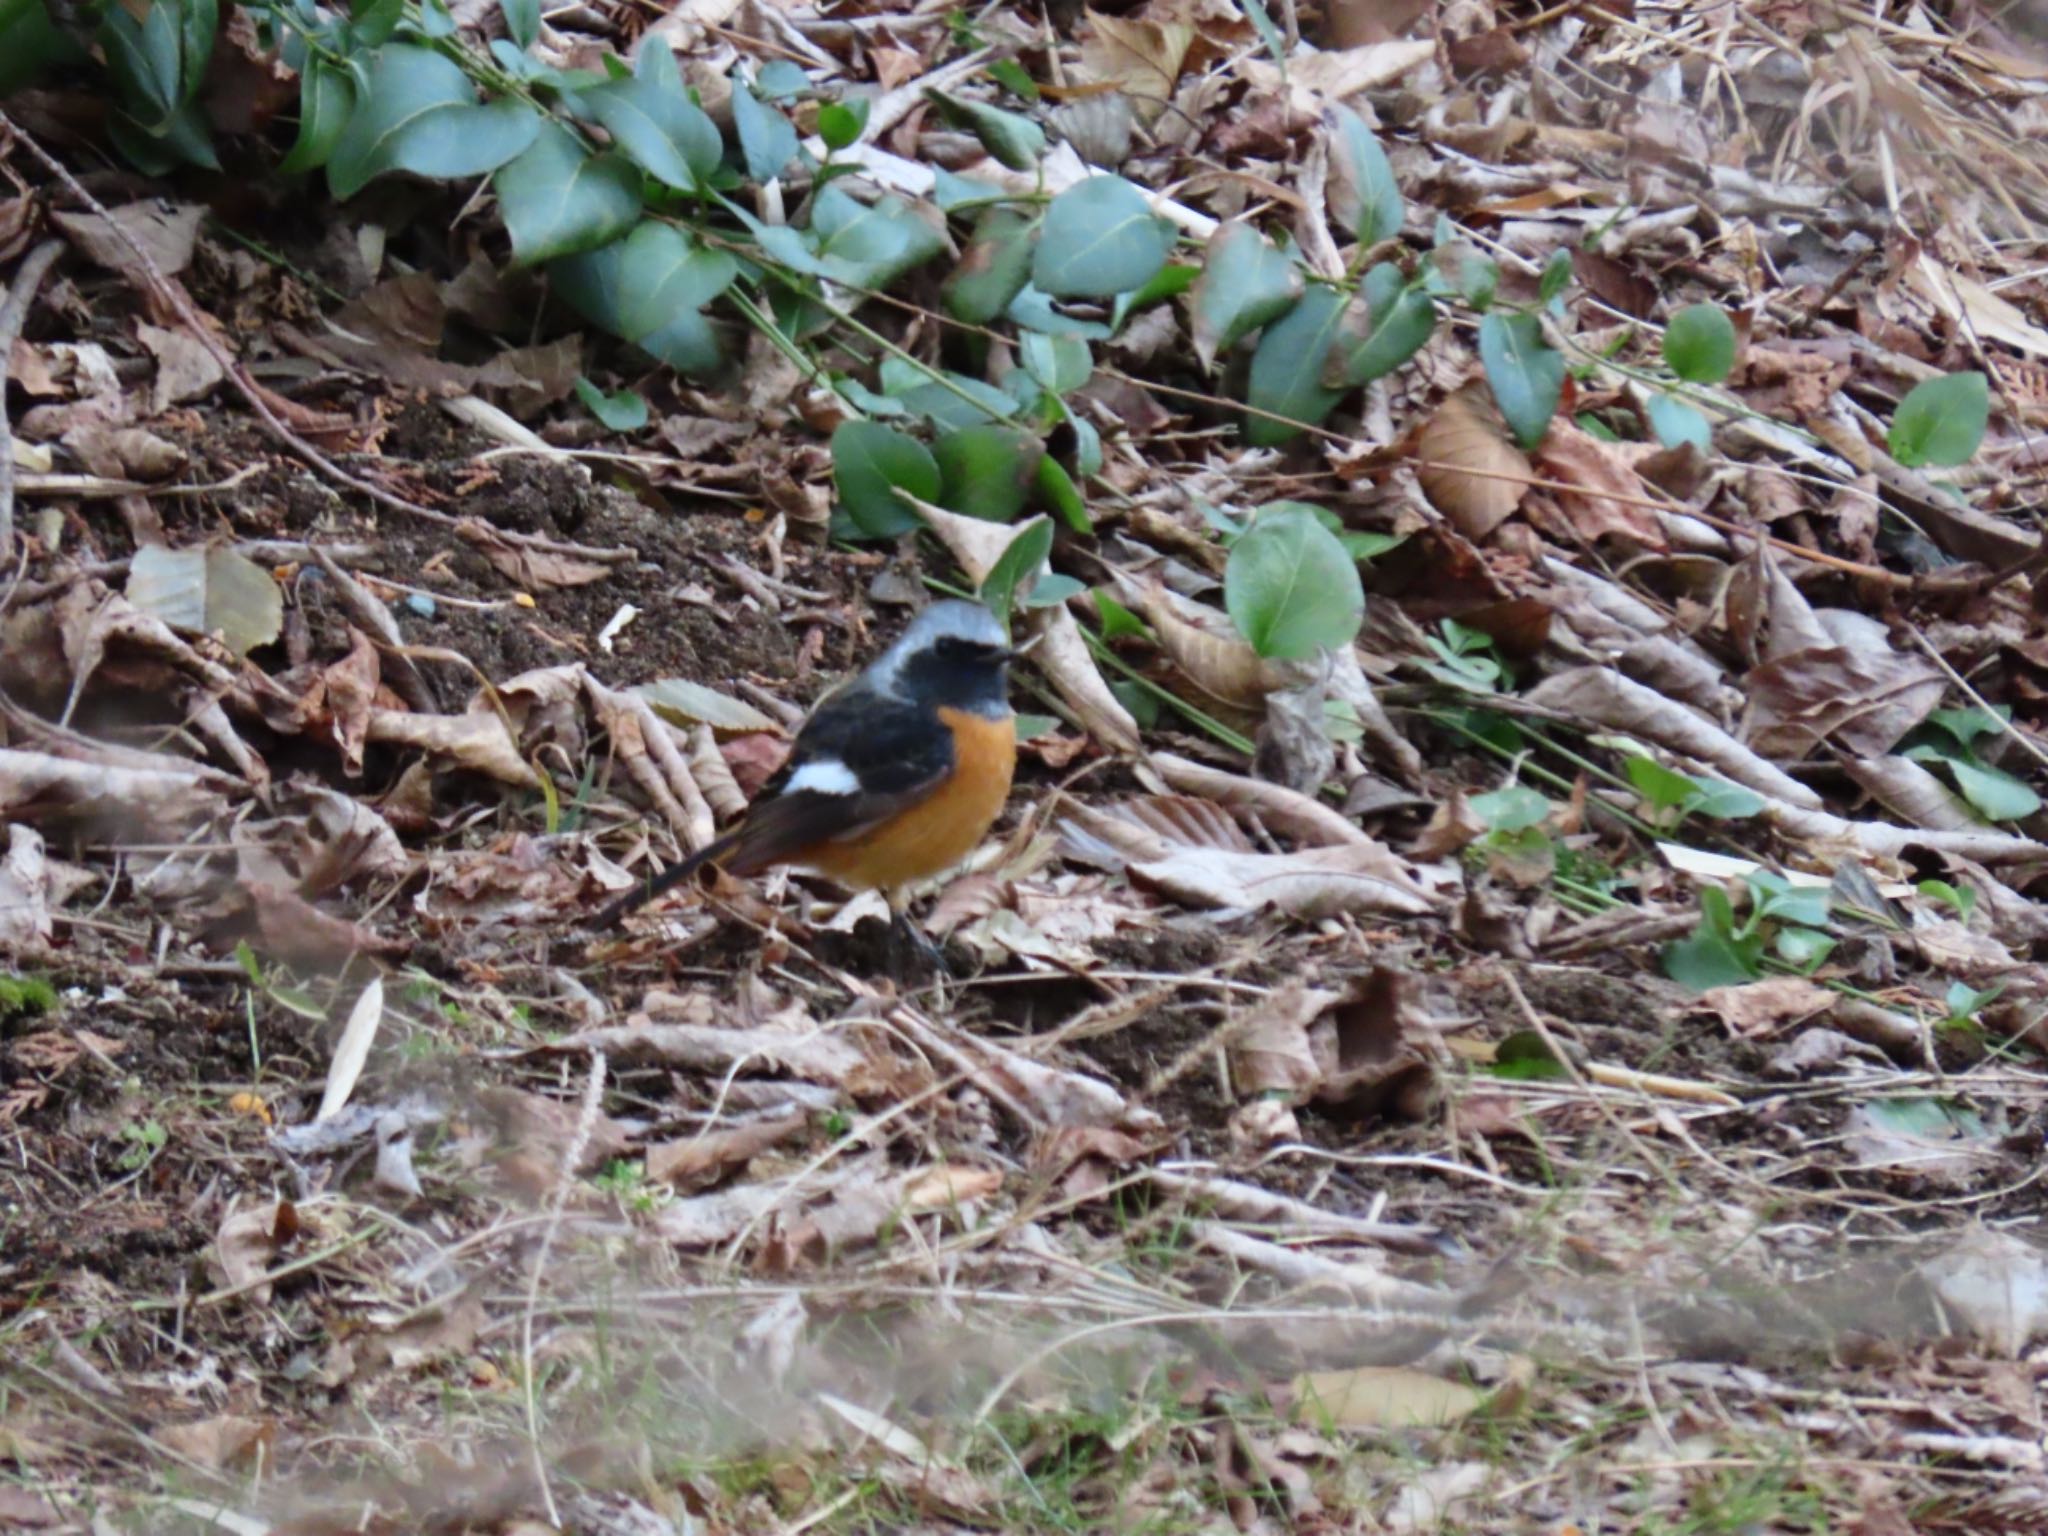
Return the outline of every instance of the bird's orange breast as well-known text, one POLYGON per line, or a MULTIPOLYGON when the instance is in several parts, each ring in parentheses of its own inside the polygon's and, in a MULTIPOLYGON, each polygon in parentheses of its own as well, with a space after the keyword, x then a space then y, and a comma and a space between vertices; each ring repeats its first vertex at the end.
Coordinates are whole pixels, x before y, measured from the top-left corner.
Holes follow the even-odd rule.
POLYGON ((1000 720, 943 707, 937 713, 954 737, 955 761, 951 775, 923 800, 857 836, 807 850, 803 862, 832 879, 860 888, 892 888, 933 876, 959 864, 980 842, 1004 806, 1012 783, 1016 754, 1014 719, 1007 716, 1000 720))

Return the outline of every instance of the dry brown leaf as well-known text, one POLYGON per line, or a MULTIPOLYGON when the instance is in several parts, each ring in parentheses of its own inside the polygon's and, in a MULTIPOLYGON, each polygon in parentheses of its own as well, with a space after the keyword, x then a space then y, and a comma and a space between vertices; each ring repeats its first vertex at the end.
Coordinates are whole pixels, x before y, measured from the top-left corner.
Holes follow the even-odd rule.
POLYGON ((1179 849, 1164 858, 1130 865, 1132 881, 1189 906, 1252 911, 1270 908, 1293 918, 1316 920, 1341 914, 1419 916, 1436 910, 1440 899, 1383 845, 1354 843, 1282 854, 1236 853, 1210 849, 1179 849))
POLYGON ((1149 123, 1158 117, 1172 97, 1194 34, 1193 27, 1183 22, 1162 22, 1135 17, 1108 16, 1088 9, 1084 12, 1092 32, 1081 45, 1081 71, 1083 78, 1115 83, 1132 99, 1139 120, 1149 123))
POLYGON ((366 722, 366 740, 376 743, 405 746, 435 754, 457 768, 474 771, 521 788, 538 789, 539 781, 533 768, 521 756, 502 717, 479 700, 479 706, 462 715, 432 715, 382 708, 372 709, 366 722))
POLYGON ((1836 645, 1793 652, 1753 668, 1744 680, 1751 707, 1749 741, 1756 750, 1776 758, 1799 760, 1830 739, 1860 758, 1884 754, 1939 706, 1947 687, 1946 675, 1927 658, 1864 645, 1836 645))
POLYGON ((1148 760, 1170 786, 1186 794, 1199 795, 1257 821, 1273 831, 1312 845, 1371 843, 1371 839, 1358 825, 1313 797, 1287 787, 1209 767, 1171 753, 1153 753, 1148 760))
POLYGON ((1700 996, 1699 1005, 1718 1016, 1733 1036, 1744 1038, 1764 1037, 1830 1009, 1837 999, 1837 994, 1802 977, 1775 977, 1755 982, 1709 989, 1700 996))
POLYGON ((49 909, 50 883, 43 839, 34 829, 16 821, 8 827, 8 844, 4 857, 0 857, 0 952, 18 952, 41 948, 53 934, 53 919, 49 909))
POLYGON ((200 223, 209 211, 203 203, 178 204, 159 199, 147 199, 111 208, 106 216, 55 209, 49 218, 89 260, 121 274, 132 286, 147 291, 150 281, 130 247, 131 241, 142 249, 164 277, 174 277, 190 264, 200 223))
POLYGON ((231 1415, 220 1415, 187 1423, 161 1426, 153 1432, 156 1440, 187 1460, 214 1470, 222 1470, 246 1460, 259 1451, 269 1447, 276 1435, 276 1421, 231 1415))
POLYGON ((479 550, 495 569, 525 590, 536 591, 586 585, 609 578, 614 573, 614 567, 512 541, 475 519, 464 519, 456 532, 479 550))
POLYGON ((1560 672, 1538 683, 1527 695, 1528 701, 1591 725, 1614 730, 1711 767, 1724 777, 1795 809, 1819 811, 1822 802, 1816 791, 1780 770, 1706 718, 1607 667, 1579 667, 1560 672))
POLYGON ((1290 984, 1268 995, 1230 1028, 1229 1058, 1232 1082, 1241 1098, 1275 1094, 1300 1095, 1320 1083, 1323 1072, 1309 1041, 1310 1025, 1339 1000, 1336 993, 1290 984))
POLYGON ((691 1192, 715 1182, 769 1150, 802 1134, 811 1121, 808 1112, 800 1110, 724 1127, 710 1127, 696 1136, 648 1146, 645 1166, 648 1179, 691 1192))
POLYGON ((1645 485, 1620 453, 1563 417, 1553 420, 1535 454, 1534 467, 1541 476, 1570 488, 1550 491, 1571 526, 1557 532, 1587 544, 1613 536, 1647 548, 1662 549, 1667 544, 1663 524, 1651 509, 1636 504, 1645 499, 1645 485))
POLYGON ((1266 692, 1277 684, 1268 665, 1219 612, 1213 623, 1205 623, 1183 613, 1183 607, 1156 582, 1139 587, 1125 581, 1123 588, 1132 595, 1134 605, 1151 625, 1163 649, 1189 681, 1211 699, 1235 710, 1254 711, 1260 708, 1266 692))
POLYGON ((1392 1429, 1447 1426, 1467 1418, 1485 1403, 1485 1395, 1473 1387, 1403 1366, 1360 1366, 1353 1369, 1303 1373, 1290 1384, 1292 1397, 1303 1417, 1342 1429, 1392 1429))
POLYGON ((1465 536, 1478 542, 1485 539, 1517 510, 1527 492, 1532 470, 1528 458, 1512 443, 1475 387, 1470 386, 1447 397, 1429 421, 1421 428, 1416 441, 1417 479, 1430 502, 1465 536))
POLYGON ((137 326, 138 338, 157 361, 157 371, 151 387, 150 412, 159 416, 173 404, 201 397, 211 391, 227 375, 215 352, 185 331, 162 329, 141 321, 137 326))
POLYGON ((300 1226, 296 1209, 289 1201, 274 1200, 231 1204, 221 1220, 208 1256, 208 1269, 218 1288, 236 1290, 258 1308, 270 1301, 271 1283, 265 1278, 283 1245, 295 1236, 300 1226))
POLYGON ((728 1028, 709 1025, 653 1022, 644 1015, 635 1015, 626 1024, 579 1032, 549 1047, 554 1050, 601 1051, 614 1062, 655 1063, 722 1075, 742 1066, 756 1071, 776 1070, 814 1082, 844 1085, 854 1079, 867 1058, 844 1034, 767 1026, 728 1028))

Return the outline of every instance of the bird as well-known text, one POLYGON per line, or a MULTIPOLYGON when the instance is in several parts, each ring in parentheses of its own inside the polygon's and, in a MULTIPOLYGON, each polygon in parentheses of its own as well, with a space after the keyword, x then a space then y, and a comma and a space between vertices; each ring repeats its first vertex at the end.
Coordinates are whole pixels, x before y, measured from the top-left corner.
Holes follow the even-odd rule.
POLYGON ((1007 668, 1031 646, 1013 647, 997 616, 979 601, 945 600, 929 604, 864 671, 823 698, 800 728, 787 761, 765 785, 736 828, 613 901, 593 922, 602 931, 711 864, 741 878, 781 865, 806 869, 849 887, 889 892, 892 915, 902 888, 955 867, 979 844, 1008 799, 1016 761, 1015 718, 1008 700, 1007 668))

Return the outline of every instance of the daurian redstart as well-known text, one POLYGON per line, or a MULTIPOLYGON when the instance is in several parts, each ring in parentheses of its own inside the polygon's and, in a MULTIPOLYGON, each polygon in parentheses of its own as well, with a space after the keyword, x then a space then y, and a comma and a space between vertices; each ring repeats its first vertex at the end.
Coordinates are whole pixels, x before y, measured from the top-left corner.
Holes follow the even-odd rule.
POLYGON ((743 877, 783 864, 806 868, 850 887, 891 890, 952 868, 978 845, 1006 801, 1016 764, 1015 725, 1007 694, 1007 666, 1017 655, 992 612, 977 602, 942 601, 929 606, 863 673, 824 697, 799 731, 791 755, 733 830, 615 901, 594 920, 601 929, 685 880, 707 863, 743 877))

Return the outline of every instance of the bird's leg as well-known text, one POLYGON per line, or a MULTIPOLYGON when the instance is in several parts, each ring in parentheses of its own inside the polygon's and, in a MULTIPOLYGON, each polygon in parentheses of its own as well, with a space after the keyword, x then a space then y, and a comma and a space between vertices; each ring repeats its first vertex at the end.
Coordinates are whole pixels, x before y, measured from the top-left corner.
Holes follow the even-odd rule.
MULTIPOLYGON (((926 974, 943 977, 949 972, 942 950, 916 922, 909 912, 907 895, 900 887, 885 893, 891 914, 891 929, 902 959, 914 954, 926 974)), ((908 968, 892 965, 892 970, 908 968)))

